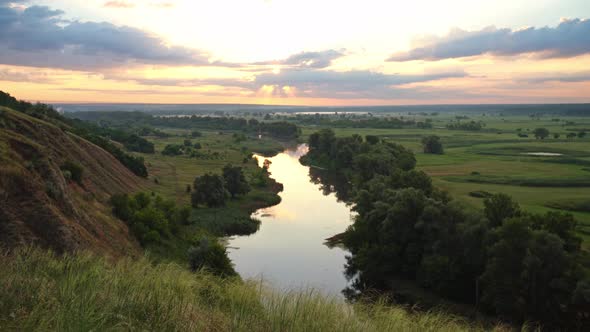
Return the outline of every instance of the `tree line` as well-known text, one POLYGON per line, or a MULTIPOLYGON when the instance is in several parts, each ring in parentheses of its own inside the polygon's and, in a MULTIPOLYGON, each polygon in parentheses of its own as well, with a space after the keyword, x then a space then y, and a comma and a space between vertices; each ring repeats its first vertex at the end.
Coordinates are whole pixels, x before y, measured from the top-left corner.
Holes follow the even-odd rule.
POLYGON ((399 145, 382 141, 370 143, 358 136, 337 138, 331 130, 323 130, 311 135, 309 139, 310 152, 303 162, 321 165, 346 176, 353 188, 352 203, 357 216, 343 236, 343 243, 351 251, 346 270, 354 285, 346 292, 350 297, 361 296, 371 289, 384 291, 391 288, 391 281, 399 278, 413 280, 420 286, 446 298, 474 305, 480 310, 513 322, 538 321, 550 328, 565 328, 576 329, 590 323, 590 280, 583 265, 588 263, 581 249, 581 239, 575 235, 576 222, 571 214, 552 212, 541 214, 526 213, 508 195, 496 194, 484 200, 484 210, 468 210, 447 194, 433 186, 430 177, 423 172, 414 170, 415 160, 412 153, 399 145))
POLYGON ((97 123, 107 124, 112 127, 118 128, 141 127, 163 127, 189 129, 195 128, 217 130, 229 130, 242 131, 254 134, 261 134, 284 139, 293 139, 299 136, 300 130, 295 124, 283 121, 265 122, 253 118, 249 119, 240 117, 210 116, 154 116, 139 112, 79 112, 71 115, 71 116, 97 123))
POLYGON ((388 129, 417 128, 424 129, 428 129, 433 127, 431 119, 427 119, 423 121, 417 121, 412 119, 408 119, 388 117, 353 118, 337 117, 331 115, 315 114, 317 115, 297 115, 296 118, 297 122, 303 125, 309 125, 324 126, 344 128, 365 128, 388 129))

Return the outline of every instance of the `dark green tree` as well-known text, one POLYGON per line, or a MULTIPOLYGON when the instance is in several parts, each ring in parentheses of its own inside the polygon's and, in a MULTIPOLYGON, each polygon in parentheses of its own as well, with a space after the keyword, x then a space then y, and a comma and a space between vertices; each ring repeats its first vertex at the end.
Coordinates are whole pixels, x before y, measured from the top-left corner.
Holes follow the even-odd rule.
POLYGON ((243 172, 242 167, 235 167, 228 163, 223 169, 223 177, 225 181, 226 187, 233 199, 238 195, 242 195, 247 193, 251 190, 249 185, 245 177, 243 172))
POLYGON ((526 284, 522 277, 524 260, 527 255, 527 250, 532 236, 532 232, 527 224, 518 218, 506 220, 504 224, 496 230, 495 235, 498 239, 494 245, 490 248, 488 262, 484 273, 481 278, 483 288, 482 297, 482 303, 494 312, 506 318, 515 318, 524 317, 526 310, 526 284))
POLYGON ((423 149, 424 153, 433 154, 443 154, 444 152, 443 146, 439 137, 435 135, 431 135, 431 136, 424 137, 422 140, 423 149))
POLYGON ((544 128, 537 128, 533 130, 533 135, 534 133, 535 138, 540 139, 544 139, 549 136, 550 133, 548 129, 544 128))
POLYGON ((192 205, 194 208, 201 204, 205 204, 209 207, 217 207, 225 205, 225 201, 230 196, 225 186, 224 180, 221 175, 211 174, 206 174, 196 178, 193 185, 193 191, 191 199, 192 205))
POLYGON ((375 144, 379 143, 380 140, 378 136, 370 135, 366 135, 365 138, 367 143, 374 145, 375 144))
POLYGON ((490 223, 491 227, 497 227, 501 225, 504 220, 510 218, 515 217, 520 215, 520 207, 518 203, 514 201, 511 197, 503 193, 499 193, 492 196, 488 198, 484 199, 484 214, 488 219, 490 223))

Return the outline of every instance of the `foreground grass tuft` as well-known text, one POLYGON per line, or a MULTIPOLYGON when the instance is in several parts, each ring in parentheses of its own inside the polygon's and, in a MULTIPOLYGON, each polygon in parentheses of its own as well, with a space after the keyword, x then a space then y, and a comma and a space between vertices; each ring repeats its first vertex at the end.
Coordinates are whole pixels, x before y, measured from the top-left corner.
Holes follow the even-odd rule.
POLYGON ((46 331, 50 330, 71 331, 110 330, 189 331, 455 331, 478 330, 455 318, 437 313, 411 314, 400 308, 381 306, 349 306, 334 298, 327 297, 314 291, 284 292, 273 291, 254 282, 243 282, 238 279, 220 279, 205 272, 191 273, 183 267, 173 263, 153 265, 145 258, 135 261, 127 259, 112 263, 86 253, 61 257, 36 249, 26 248, 2 257, 3 267, 0 271, 0 330, 46 331))

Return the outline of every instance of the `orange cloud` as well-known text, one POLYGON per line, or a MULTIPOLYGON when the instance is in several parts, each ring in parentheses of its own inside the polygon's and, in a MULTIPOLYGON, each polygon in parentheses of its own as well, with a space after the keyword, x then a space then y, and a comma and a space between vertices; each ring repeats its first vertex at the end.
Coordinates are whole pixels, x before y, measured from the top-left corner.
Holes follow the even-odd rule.
POLYGON ((136 5, 132 3, 130 3, 126 1, 107 1, 103 6, 103 7, 110 8, 120 8, 127 9, 136 7, 136 5))

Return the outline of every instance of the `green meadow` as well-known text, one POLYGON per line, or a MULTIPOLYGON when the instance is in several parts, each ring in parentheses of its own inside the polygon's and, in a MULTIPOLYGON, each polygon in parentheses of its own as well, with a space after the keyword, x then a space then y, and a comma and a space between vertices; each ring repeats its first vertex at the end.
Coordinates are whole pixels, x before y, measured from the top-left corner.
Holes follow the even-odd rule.
POLYGON ((257 153, 270 154, 282 151, 283 147, 280 143, 274 140, 248 137, 243 141, 239 141, 234 138, 232 132, 214 131, 201 131, 202 137, 190 137, 190 130, 169 129, 165 127, 164 131, 172 135, 166 138, 152 137, 145 137, 155 144, 156 154, 141 154, 144 158, 148 167, 153 185, 151 189, 155 192, 167 198, 174 198, 179 203, 189 203, 191 194, 187 192, 187 185, 192 185, 195 177, 210 173, 220 173, 223 167, 228 163, 237 166, 242 166, 249 177, 259 169, 253 158, 244 163, 244 159, 253 151, 257 153), (201 156, 191 157, 186 155, 170 156, 161 154, 167 144, 183 145, 185 140, 190 140, 192 144, 201 143, 201 149, 196 150, 201 156))
MULTIPOLYGON (((533 212, 556 210, 571 212, 577 217, 579 234, 584 237, 587 248, 590 238, 590 137, 578 138, 567 138, 567 134, 590 130, 590 118, 550 117, 532 118, 528 116, 472 116, 461 121, 482 121, 486 126, 480 131, 451 130, 446 128, 447 124, 456 121, 455 115, 421 116, 406 115, 403 117, 417 120, 432 119, 433 129, 383 129, 361 128, 333 128, 338 136, 349 136, 353 134, 376 135, 385 140, 401 144, 411 149, 416 155, 418 168, 429 174, 437 186, 447 190, 457 199, 469 206, 482 207, 483 197, 476 192, 509 194, 517 200, 524 209, 533 212), (422 150, 421 138, 429 135, 436 135, 441 138, 444 148, 444 155, 425 154, 422 150), (534 128, 547 128, 550 133, 549 137, 542 139, 536 139, 533 133, 534 128), (556 154, 549 156, 535 156, 528 153, 540 153, 556 154), (529 135, 519 138, 518 133, 529 135), (553 134, 559 134, 559 138, 555 138, 553 134)), ((318 129, 315 127, 305 127, 302 132, 304 137, 318 129)))
POLYGON ((251 155, 252 151, 268 155, 284 150, 282 144, 274 140, 251 137, 235 138, 234 132, 214 131, 200 131, 202 136, 192 138, 190 130, 162 128, 170 137, 147 137, 155 145, 156 153, 150 154, 135 153, 144 158, 149 171, 149 191, 162 197, 173 200, 180 206, 191 206, 191 192, 195 178, 208 173, 220 174, 224 166, 229 164, 242 167, 246 177, 251 184, 251 190, 248 194, 228 200, 224 206, 216 208, 207 208, 203 207, 191 209, 189 225, 183 225, 179 237, 168 240, 162 245, 156 245, 148 247, 153 259, 164 260, 185 261, 187 249, 203 236, 224 237, 250 228, 258 222, 251 219, 250 215, 259 208, 274 205, 280 203, 280 197, 275 193, 281 189, 273 180, 261 185, 255 185, 256 181, 261 175, 261 169, 251 155), (200 143, 200 149, 193 149, 194 154, 167 155, 161 154, 167 145, 183 145, 187 139, 193 145, 200 143))

